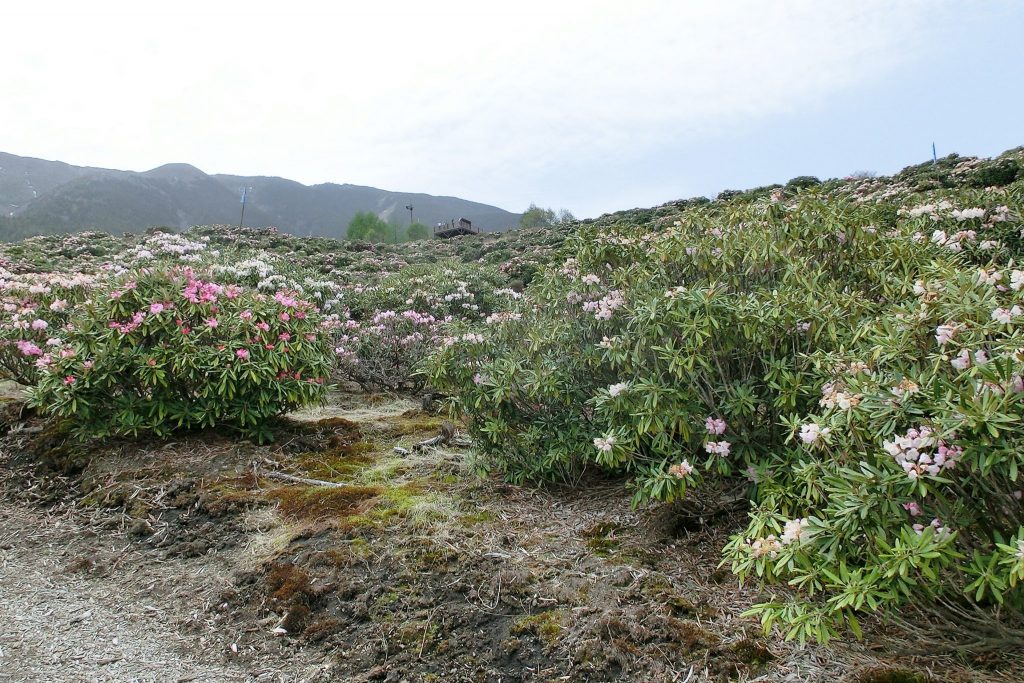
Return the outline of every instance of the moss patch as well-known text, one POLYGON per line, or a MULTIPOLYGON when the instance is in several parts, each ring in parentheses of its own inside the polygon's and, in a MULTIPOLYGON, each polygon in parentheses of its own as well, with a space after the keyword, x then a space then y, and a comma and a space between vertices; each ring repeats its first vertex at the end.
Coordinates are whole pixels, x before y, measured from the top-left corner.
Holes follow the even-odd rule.
POLYGON ((277 502, 282 514, 293 519, 318 520, 356 515, 361 514, 372 508, 381 492, 379 487, 354 485, 341 487, 283 486, 269 490, 266 494, 268 498, 277 502))
POLYGON ((531 633, 537 636, 546 646, 551 647, 556 645, 562 633, 564 614, 561 610, 549 610, 524 617, 513 623, 510 629, 510 633, 517 636, 531 633))
POLYGON ((930 683, 933 679, 926 674, 915 672, 900 668, 876 667, 861 672, 857 674, 855 679, 856 683, 930 683))

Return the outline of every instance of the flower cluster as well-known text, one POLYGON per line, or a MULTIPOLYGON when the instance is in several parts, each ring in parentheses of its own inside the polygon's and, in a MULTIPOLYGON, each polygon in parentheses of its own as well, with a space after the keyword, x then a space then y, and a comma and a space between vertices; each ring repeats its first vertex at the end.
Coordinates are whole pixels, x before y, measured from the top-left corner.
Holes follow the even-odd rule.
POLYGON ((957 446, 951 446, 936 436, 931 428, 924 426, 917 429, 911 429, 901 436, 897 435, 891 440, 884 441, 883 446, 885 450, 907 474, 908 478, 915 479, 923 475, 937 476, 941 471, 954 468, 957 460, 963 455, 963 449, 957 446))

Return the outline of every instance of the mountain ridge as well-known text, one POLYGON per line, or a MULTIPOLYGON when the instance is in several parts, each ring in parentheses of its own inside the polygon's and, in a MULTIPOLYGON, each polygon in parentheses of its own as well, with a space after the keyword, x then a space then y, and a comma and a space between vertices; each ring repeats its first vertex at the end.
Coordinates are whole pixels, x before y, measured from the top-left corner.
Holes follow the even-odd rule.
POLYGON ((456 197, 384 190, 368 186, 332 183, 306 185, 280 176, 249 176, 229 174, 208 174, 189 163, 173 162, 140 172, 81 166, 0 152, 0 239, 11 240, 33 235, 98 230, 113 232, 138 232, 154 226, 185 229, 193 225, 237 222, 240 217, 240 188, 251 187, 244 212, 247 226, 274 226, 282 231, 302 236, 344 237, 350 219, 358 212, 369 211, 405 227, 410 220, 405 207, 413 204, 413 219, 429 225, 463 216, 487 232, 500 231, 517 225, 520 215, 501 208, 456 197))

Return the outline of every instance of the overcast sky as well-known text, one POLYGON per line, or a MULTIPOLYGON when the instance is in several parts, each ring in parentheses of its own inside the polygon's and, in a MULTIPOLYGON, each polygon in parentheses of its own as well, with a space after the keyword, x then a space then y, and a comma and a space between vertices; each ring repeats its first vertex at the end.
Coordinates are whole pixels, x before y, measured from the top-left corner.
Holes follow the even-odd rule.
POLYGON ((1024 143, 1024 50, 1024 2, 913 0, 697 2, 519 0, 501 3, 443 0, 399 2, 188 2, 158 3, 48 0, 24 1, 22 10, 0 9, 0 151, 95 166, 142 170, 170 162, 189 162, 210 173, 283 176, 309 184, 329 181, 462 197, 519 211, 531 202, 588 215, 789 179, 796 175, 836 176, 862 170, 886 173, 929 158, 933 140, 942 153, 990 155, 1024 143))

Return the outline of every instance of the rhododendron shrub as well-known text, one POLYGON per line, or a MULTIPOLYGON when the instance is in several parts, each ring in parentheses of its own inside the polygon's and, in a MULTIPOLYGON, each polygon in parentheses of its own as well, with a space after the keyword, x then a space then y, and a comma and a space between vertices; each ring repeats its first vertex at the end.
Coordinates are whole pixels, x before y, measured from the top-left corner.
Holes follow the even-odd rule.
POLYGON ((432 360, 431 380, 456 395, 487 463, 514 479, 573 479, 592 466, 629 476, 637 504, 678 499, 691 487, 745 489, 752 505, 749 524, 725 547, 725 561, 739 576, 789 584, 797 599, 767 602, 752 609, 768 628, 781 624, 790 638, 827 640, 844 624, 858 630, 857 613, 946 600, 1005 606, 1001 617, 1012 620, 1024 610, 1024 513, 1021 481, 1024 393, 1024 270, 1018 262, 1024 189, 1017 183, 997 192, 945 191, 938 195, 878 194, 872 180, 856 180, 839 188, 834 181, 787 198, 783 192, 686 209, 678 215, 639 226, 584 227, 569 247, 572 258, 537 279, 511 314, 450 339, 432 360))
POLYGON ((425 377, 417 373, 418 365, 436 346, 439 340, 439 321, 431 315, 408 310, 398 313, 389 310, 379 312, 364 323, 348 319, 339 325, 340 333, 333 339, 338 360, 337 371, 341 377, 355 381, 364 386, 395 390, 404 389, 416 391, 422 389, 425 377))
POLYGON ((293 292, 281 290, 269 295, 236 285, 215 284, 208 273, 182 268, 131 271, 113 280, 75 308, 31 394, 33 403, 49 414, 73 419, 76 430, 91 436, 152 434, 165 435, 177 429, 224 426, 265 441, 272 436, 273 417, 322 399, 333 364, 328 325, 316 307, 293 292))
POLYGON ((28 274, 17 275, 5 270, 0 271, 0 368, 6 377, 24 385, 34 385, 41 373, 61 351, 65 329, 72 311, 94 285, 95 278, 85 275, 28 274))
POLYGON ((373 285, 350 287, 342 293, 341 300, 348 308, 347 315, 339 317, 334 345, 339 359, 338 371, 340 378, 357 381, 366 387, 421 390, 427 377, 420 372, 422 361, 443 341, 442 328, 452 324, 482 323, 494 316, 500 316, 522 296, 509 287, 507 279, 493 269, 448 262, 408 268, 373 285))

